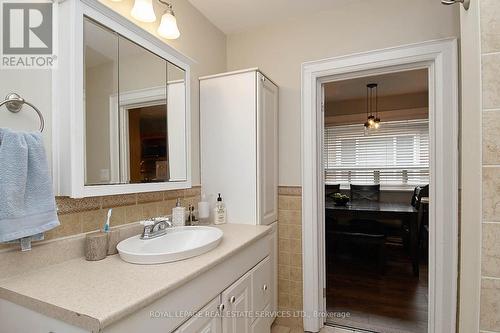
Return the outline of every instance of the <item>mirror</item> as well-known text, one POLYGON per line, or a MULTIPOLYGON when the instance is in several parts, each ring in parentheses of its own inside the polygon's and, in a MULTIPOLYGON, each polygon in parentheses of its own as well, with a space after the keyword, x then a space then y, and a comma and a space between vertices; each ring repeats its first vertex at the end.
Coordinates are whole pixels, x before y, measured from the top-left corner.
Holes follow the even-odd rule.
POLYGON ((184 181, 187 177, 186 120, 186 96, 185 71, 150 51, 92 20, 85 17, 84 24, 84 81, 85 139, 85 185, 101 185, 184 181))

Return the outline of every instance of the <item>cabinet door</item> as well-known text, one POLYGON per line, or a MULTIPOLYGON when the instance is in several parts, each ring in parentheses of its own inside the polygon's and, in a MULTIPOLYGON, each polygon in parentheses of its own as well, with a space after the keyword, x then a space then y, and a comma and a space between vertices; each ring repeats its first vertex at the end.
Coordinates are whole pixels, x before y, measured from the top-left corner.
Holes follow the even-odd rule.
POLYGON ((271 325, 274 319, 274 318, 267 317, 266 313, 269 313, 270 309, 270 305, 266 307, 262 316, 257 317, 253 323, 252 323, 250 331, 252 333, 269 333, 271 330, 271 325))
POLYGON ((272 300, 273 291, 272 270, 271 260, 269 256, 261 262, 252 270, 252 302, 254 311, 262 311, 269 306, 272 300))
POLYGON ((220 296, 218 296, 207 305, 196 315, 191 318, 175 331, 175 333, 222 333, 222 320, 220 316, 221 304, 220 300, 220 296))
POLYGON ((277 221, 278 197, 278 87, 258 71, 257 76, 258 81, 257 88, 257 98, 258 102, 257 117, 258 126, 257 143, 258 150, 257 165, 258 165, 257 176, 258 208, 258 223, 267 225, 277 221))
POLYGON ((223 332, 226 333, 250 333, 250 323, 251 319, 248 313, 252 310, 251 297, 251 274, 250 272, 246 274, 222 293, 222 301, 226 309, 223 314, 222 322, 223 332))

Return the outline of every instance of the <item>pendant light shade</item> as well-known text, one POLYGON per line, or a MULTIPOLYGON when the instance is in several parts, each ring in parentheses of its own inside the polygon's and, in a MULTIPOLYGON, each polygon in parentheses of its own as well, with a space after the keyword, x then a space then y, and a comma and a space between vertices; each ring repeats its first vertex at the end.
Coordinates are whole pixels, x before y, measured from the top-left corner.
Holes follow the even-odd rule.
POLYGON ((156 16, 153 9, 152 0, 135 0, 134 5, 131 12, 131 16, 136 19, 140 21, 147 22, 153 22, 156 20, 156 16))
POLYGON ((171 5, 165 12, 162 16, 160 24, 157 30, 158 34, 163 37, 167 39, 176 39, 180 36, 180 32, 178 28, 176 19, 173 11, 171 5))
POLYGON ((366 106, 367 120, 363 126, 367 129, 379 129, 381 120, 378 115, 378 84, 374 83, 367 84, 367 93, 366 106))

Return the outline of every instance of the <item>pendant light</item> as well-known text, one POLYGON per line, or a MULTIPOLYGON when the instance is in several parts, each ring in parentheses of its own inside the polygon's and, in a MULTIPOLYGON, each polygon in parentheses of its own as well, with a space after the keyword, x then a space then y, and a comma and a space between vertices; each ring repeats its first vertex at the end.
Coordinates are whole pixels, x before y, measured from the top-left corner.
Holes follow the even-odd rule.
POLYGON ((367 120, 363 126, 367 129, 378 129, 380 126, 380 119, 378 113, 378 84, 374 83, 367 84, 366 112, 367 114, 367 120))
POLYGON ((152 0, 135 0, 134 5, 131 12, 131 16, 136 19, 143 22, 152 22, 156 21, 156 16, 153 9, 152 0))
POLYGON ((162 37, 169 39, 176 39, 180 36, 180 32, 178 28, 174 12, 173 11, 172 4, 159 0, 160 3, 165 4, 167 8, 162 16, 160 24, 156 32, 162 37))

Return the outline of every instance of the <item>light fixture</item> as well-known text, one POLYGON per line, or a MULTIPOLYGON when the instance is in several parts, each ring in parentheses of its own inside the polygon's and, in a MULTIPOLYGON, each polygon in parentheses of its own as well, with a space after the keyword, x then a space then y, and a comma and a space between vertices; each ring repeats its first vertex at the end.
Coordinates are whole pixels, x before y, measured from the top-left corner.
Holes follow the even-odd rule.
POLYGON ((167 6, 167 8, 161 18, 161 21, 157 31, 160 36, 169 39, 176 39, 180 36, 180 32, 178 28, 174 12, 173 11, 172 4, 166 2, 161 0, 157 0, 161 3, 167 6))
POLYGON ((131 16, 136 19, 140 21, 147 22, 153 22, 156 20, 156 16, 153 9, 152 0, 135 0, 134 5, 131 12, 131 16))
POLYGON ((380 119, 378 115, 378 84, 374 83, 367 84, 366 112, 367 114, 367 120, 364 125, 365 129, 378 129, 380 126, 380 119))

